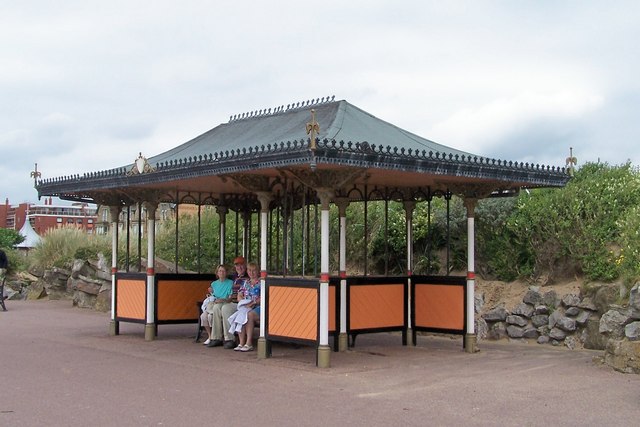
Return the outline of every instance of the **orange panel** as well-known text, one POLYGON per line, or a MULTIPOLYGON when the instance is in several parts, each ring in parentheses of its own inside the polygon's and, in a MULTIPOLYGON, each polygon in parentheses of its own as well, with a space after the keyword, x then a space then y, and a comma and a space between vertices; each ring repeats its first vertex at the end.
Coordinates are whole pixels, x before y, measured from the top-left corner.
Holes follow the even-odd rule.
POLYGON ((204 299, 211 280, 161 280, 158 281, 157 293, 157 313, 158 321, 174 320, 182 320, 197 319, 199 314, 198 302, 204 299))
POLYGON ((404 326, 404 284, 385 284, 383 285, 359 285, 350 287, 349 329, 363 329, 404 326))
POLYGON ((318 322, 318 301, 317 290, 312 288, 301 288, 270 285, 269 292, 269 307, 268 316, 269 334, 293 338, 313 340, 317 340, 318 322))
POLYGON ((460 330, 464 329, 464 289, 462 286, 440 285, 418 285, 415 289, 415 320, 416 326, 460 330))
POLYGON ((116 315, 118 317, 145 320, 146 318, 146 284, 145 280, 137 279, 118 279, 116 284, 117 288, 116 299, 117 297, 116 306, 117 310, 116 315))
POLYGON ((329 286, 329 308, 328 306, 329 313, 329 319, 328 332, 336 332, 336 300, 337 286, 329 286))

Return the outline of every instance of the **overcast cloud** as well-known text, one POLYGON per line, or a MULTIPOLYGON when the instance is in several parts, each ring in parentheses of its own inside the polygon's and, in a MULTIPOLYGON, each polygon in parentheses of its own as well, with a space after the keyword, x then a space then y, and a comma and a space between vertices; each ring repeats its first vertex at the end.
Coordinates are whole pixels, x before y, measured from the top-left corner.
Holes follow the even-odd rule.
POLYGON ((580 163, 600 160, 615 164, 640 162, 640 54, 636 46, 640 36, 640 1, 388 1, 260 2, 206 1, 0 1, 0 197, 14 203, 38 199, 30 174, 36 162, 44 178, 108 169, 131 163, 141 153, 150 158, 227 121, 231 115, 331 95, 344 99, 382 119, 444 145, 492 158, 564 166, 571 146, 580 163))

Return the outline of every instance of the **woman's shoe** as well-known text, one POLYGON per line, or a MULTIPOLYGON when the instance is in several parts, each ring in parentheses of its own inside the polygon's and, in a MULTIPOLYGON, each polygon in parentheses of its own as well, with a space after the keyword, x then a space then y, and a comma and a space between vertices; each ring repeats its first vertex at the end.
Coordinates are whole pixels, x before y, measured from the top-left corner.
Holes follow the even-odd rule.
POLYGON ((206 346, 210 344, 211 340, 209 337, 206 341, 203 341, 205 342, 202 344, 206 346))
POLYGON ((232 350, 237 351, 243 351, 241 350, 245 347, 243 345, 239 345, 237 346, 232 350))
POLYGON ((253 350, 253 346, 249 345, 244 345, 240 350, 240 351, 245 352, 251 351, 253 350))

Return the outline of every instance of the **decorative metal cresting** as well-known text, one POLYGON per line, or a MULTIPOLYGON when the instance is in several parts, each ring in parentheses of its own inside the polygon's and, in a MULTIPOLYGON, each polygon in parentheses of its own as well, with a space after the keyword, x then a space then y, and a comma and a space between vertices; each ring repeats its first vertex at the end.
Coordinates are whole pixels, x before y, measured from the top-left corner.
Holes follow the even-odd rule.
POLYGON ((329 96, 295 103, 289 104, 267 109, 252 111, 245 113, 230 116, 229 122, 239 121, 251 118, 275 115, 305 108, 317 106, 334 102, 335 98, 335 95, 330 97, 329 96))
POLYGON ((30 175, 34 180, 34 187, 37 187, 37 184, 38 180, 41 176, 41 172, 38 171, 37 167, 37 163, 35 163, 35 166, 34 171, 31 172, 30 175))
POLYGON ((315 151, 316 147, 316 138, 320 131, 320 127, 318 122, 317 122, 315 117, 316 113, 315 109, 311 109, 311 122, 306 124, 306 132, 310 137, 310 149, 315 151))
POLYGON ((574 173, 575 165, 577 165, 577 158, 573 155, 572 151, 572 147, 570 147, 570 156, 566 158, 566 163, 567 171, 570 176, 574 176, 574 173))
POLYGON ((149 164, 147 159, 143 156, 140 151, 138 158, 135 160, 133 165, 126 175, 130 175, 128 176, 134 175, 153 172, 156 170, 149 164))

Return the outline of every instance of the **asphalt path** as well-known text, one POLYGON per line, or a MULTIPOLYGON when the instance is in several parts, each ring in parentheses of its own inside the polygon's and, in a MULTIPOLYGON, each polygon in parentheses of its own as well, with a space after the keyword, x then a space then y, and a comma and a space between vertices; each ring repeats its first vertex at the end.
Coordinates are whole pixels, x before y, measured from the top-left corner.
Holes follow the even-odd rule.
POLYGON ((331 354, 331 368, 316 368, 314 348, 279 344, 273 345, 273 358, 259 361, 255 352, 243 353, 193 343, 195 324, 160 326, 157 340, 145 342, 143 325, 122 323, 120 336, 108 336, 109 315, 72 307, 70 301, 6 301, 9 311, 0 313, 0 426, 162 426, 221 425, 311 426, 326 425, 371 426, 523 426, 584 425, 640 426, 640 376, 619 373, 595 361, 602 352, 570 350, 534 344, 479 342, 480 353, 468 354, 462 351, 461 338, 419 336, 416 347, 402 347, 400 334, 390 333, 360 335, 353 350, 331 354))

